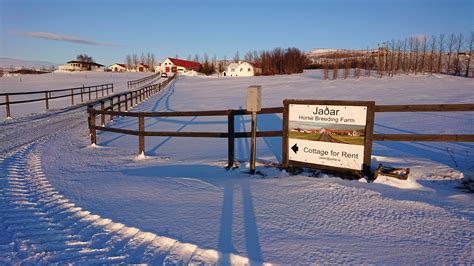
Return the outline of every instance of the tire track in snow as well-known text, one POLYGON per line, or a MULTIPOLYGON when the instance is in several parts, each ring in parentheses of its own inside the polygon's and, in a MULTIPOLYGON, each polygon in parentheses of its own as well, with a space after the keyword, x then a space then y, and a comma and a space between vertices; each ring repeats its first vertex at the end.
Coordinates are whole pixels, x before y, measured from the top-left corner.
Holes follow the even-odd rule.
MULTIPOLYGON (((42 171, 40 151, 42 143, 58 134, 62 134, 86 121, 83 112, 77 112, 52 120, 35 122, 27 129, 31 134, 15 140, 3 147, 5 151, 15 147, 12 151, 5 153, 0 159, 0 263, 14 264, 19 263, 132 263, 173 264, 180 263, 218 264, 222 254, 214 250, 204 250, 193 244, 181 243, 173 239, 142 231, 93 214, 76 206, 56 191, 42 171), (44 127, 48 127, 35 135, 33 127, 44 127)), ((230 254, 227 257, 232 264, 251 264, 248 258, 230 254)), ((10 137, 14 132, 5 135, 10 137)))

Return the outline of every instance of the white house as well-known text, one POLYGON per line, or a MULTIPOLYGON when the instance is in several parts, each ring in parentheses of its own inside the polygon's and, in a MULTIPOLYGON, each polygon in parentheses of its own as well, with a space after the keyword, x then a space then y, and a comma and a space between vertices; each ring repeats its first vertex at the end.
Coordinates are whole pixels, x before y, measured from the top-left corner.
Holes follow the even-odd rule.
POLYGON ((108 67, 109 70, 113 72, 126 72, 127 70, 127 66, 124 64, 120 64, 116 63, 108 67))
POLYGON ((156 73, 161 72, 161 63, 158 63, 158 64, 154 66, 154 72, 156 73))
POLYGON ((240 76, 244 77, 253 76, 255 75, 255 67, 251 64, 247 62, 243 62, 239 61, 238 63, 232 63, 227 66, 227 70, 223 72, 223 76, 232 76, 230 77, 236 76, 234 77, 240 76))
POLYGON ((71 61, 70 61, 66 63, 68 64, 61 65, 57 68, 61 71, 91 71, 102 72, 105 70, 104 65, 99 64, 94 62, 71 61))
POLYGON ((197 71, 198 71, 201 65, 199 62, 197 62, 168 57, 168 58, 161 63, 161 72, 164 73, 184 73, 192 70, 197 71))

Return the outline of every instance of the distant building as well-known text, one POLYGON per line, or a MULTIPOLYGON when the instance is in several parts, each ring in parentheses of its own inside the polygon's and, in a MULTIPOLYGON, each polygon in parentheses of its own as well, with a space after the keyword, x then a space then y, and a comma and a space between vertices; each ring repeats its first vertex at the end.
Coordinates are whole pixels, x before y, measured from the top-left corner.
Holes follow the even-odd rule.
POLYGON ((99 64, 94 62, 71 61, 70 61, 66 63, 68 64, 61 65, 57 68, 61 71, 93 71, 102 72, 105 70, 104 65, 99 64))
POLYGON ((168 58, 161 63, 161 72, 170 73, 184 73, 192 70, 197 71, 200 69, 201 65, 199 62, 197 62, 168 57, 168 58))
POLYGON ((155 66, 154 67, 154 72, 156 73, 161 72, 161 63, 159 63, 155 66))
POLYGON ((108 67, 109 70, 113 72, 126 72, 127 70, 127 66, 125 64, 121 64, 115 63, 117 64, 114 64, 108 67))
POLYGON ((136 68, 136 72, 145 72, 149 71, 150 67, 147 65, 143 63, 140 63, 136 68))
POLYGON ((237 77, 239 76, 246 77, 251 76, 255 76, 256 72, 255 68, 251 63, 238 61, 240 62, 236 63, 231 63, 227 66, 227 70, 226 70, 222 73, 224 77, 225 76, 237 77))

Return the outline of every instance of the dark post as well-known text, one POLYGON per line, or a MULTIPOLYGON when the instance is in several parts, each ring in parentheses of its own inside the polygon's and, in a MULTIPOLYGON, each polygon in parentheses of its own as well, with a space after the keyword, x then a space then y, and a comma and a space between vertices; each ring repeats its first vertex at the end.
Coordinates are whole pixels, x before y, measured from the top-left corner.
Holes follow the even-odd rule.
POLYGON ((235 129, 234 120, 235 116, 234 115, 233 110, 228 110, 228 166, 227 166, 229 169, 233 167, 235 158, 235 140, 234 133, 235 129))
POLYGON ((128 111, 128 93, 126 93, 124 94, 125 100, 125 111, 128 111))
POLYGON ((282 146, 282 168, 284 169, 288 169, 289 165, 288 148, 288 130, 287 132, 288 126, 288 119, 289 113, 288 108, 289 108, 288 104, 285 100, 283 103, 284 107, 283 112, 283 127, 282 146))
POLYGON ((117 102, 118 104, 118 112, 121 112, 121 102, 120 95, 117 96, 118 100, 117 102))
POLYGON ((83 103, 83 96, 84 84, 80 90, 81 103, 83 103))
POLYGON ((144 133, 145 126, 144 125, 144 116, 140 115, 142 116, 137 117, 139 118, 139 155, 144 155, 145 144, 144 133))
POLYGON ((103 113, 105 108, 105 104, 103 100, 100 101, 101 109, 101 126, 105 126, 105 114, 103 113))
POLYGON ((114 88, 112 84, 111 88, 112 94, 114 92, 114 88))
POLYGON ((48 111, 49 109, 49 101, 48 94, 50 93, 46 92, 45 93, 45 110, 48 111))
POLYGON ((11 118, 10 108, 9 95, 7 94, 5 95, 6 111, 6 118, 11 118))
POLYGON ((140 98, 140 102, 142 102, 142 99, 143 89, 141 89, 139 90, 140 96, 139 94, 140 98))
MULTIPOLYGON (((109 104, 110 102, 110 111, 113 111, 113 97, 108 98, 110 99, 109 104)), ((114 120, 113 119, 113 114, 110 114, 110 121, 114 120)))
POLYGON ((252 111, 251 118, 251 145, 250 164, 250 172, 252 175, 255 174, 255 170, 256 152, 256 131, 257 115, 255 111, 252 111))
POLYGON ((71 105, 74 105, 74 89, 71 89, 71 105))
POLYGON ((95 92, 96 98, 94 99, 98 99, 98 88, 99 87, 95 86, 95 92))
POLYGON ((91 101, 91 89, 92 88, 88 87, 88 91, 89 101, 91 101))
POLYGON ((96 143, 96 137, 95 120, 95 115, 93 114, 93 110, 94 110, 92 105, 88 105, 89 117, 90 127, 91 145, 95 145, 96 143))
POLYGON ((101 85, 101 96, 104 97, 104 85, 101 85))

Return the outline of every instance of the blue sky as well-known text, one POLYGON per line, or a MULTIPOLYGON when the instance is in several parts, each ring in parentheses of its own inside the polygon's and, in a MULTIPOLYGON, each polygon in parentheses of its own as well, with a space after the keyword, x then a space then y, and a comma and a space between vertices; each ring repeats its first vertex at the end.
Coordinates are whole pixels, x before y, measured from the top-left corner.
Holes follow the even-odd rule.
POLYGON ((0 57, 61 63, 74 59, 77 54, 86 53, 102 64, 123 63, 127 54, 153 52, 159 59, 177 55, 181 58, 196 54, 232 58, 237 50, 242 56, 249 50, 272 49, 276 47, 296 47, 306 51, 315 48, 340 48, 357 49, 376 46, 386 40, 401 39, 414 35, 423 35, 459 33, 467 35, 474 30, 474 0, 347 0, 307 1, 299 0, 288 1, 277 0, 207 1, 175 0, 171 1, 117 0, 41 0, 0 0, 0 57))

